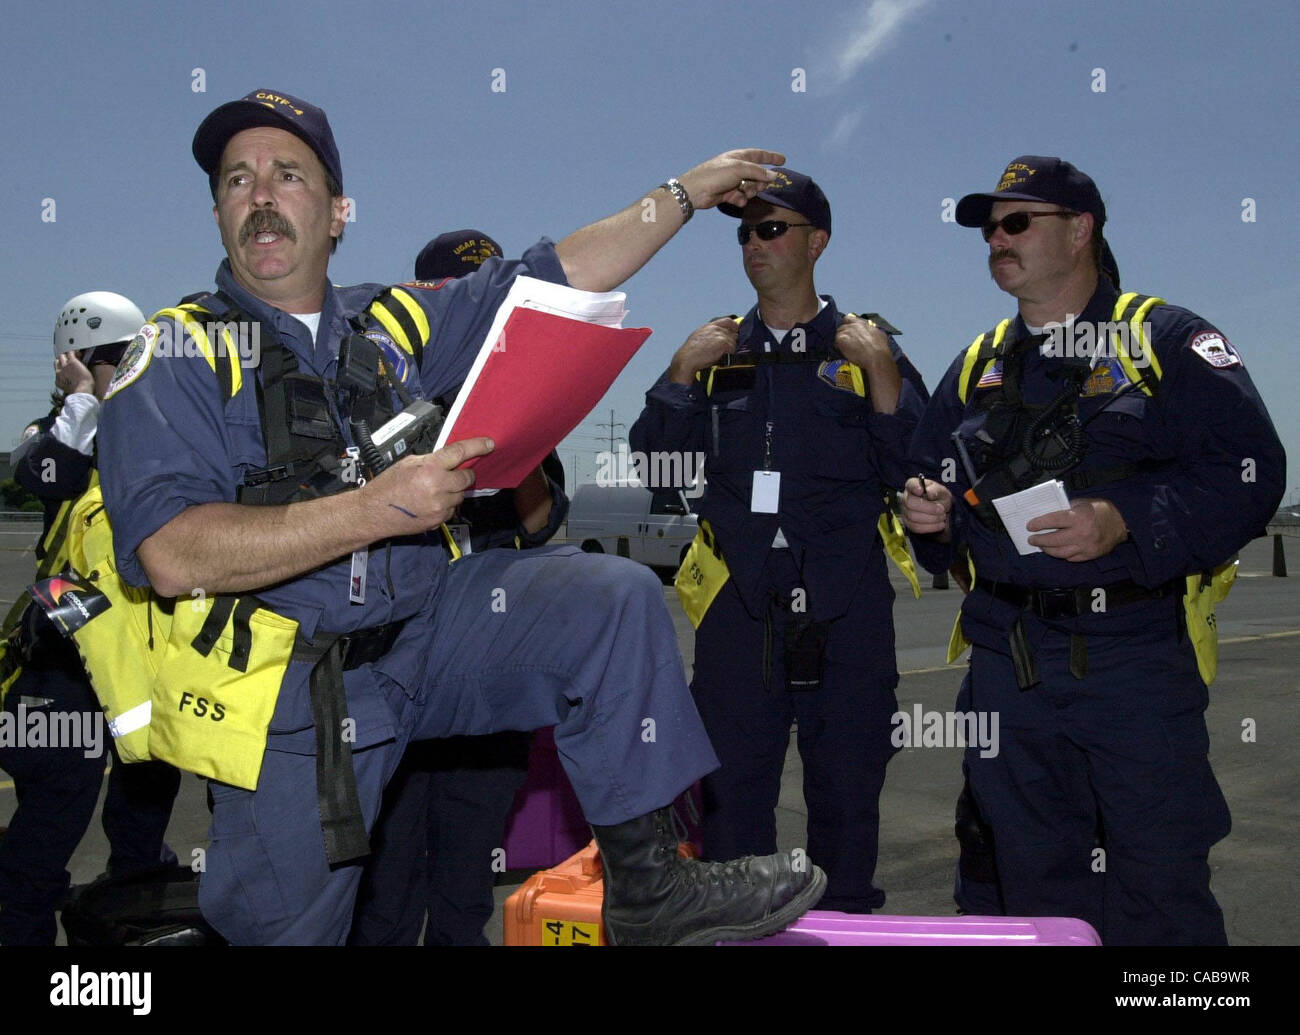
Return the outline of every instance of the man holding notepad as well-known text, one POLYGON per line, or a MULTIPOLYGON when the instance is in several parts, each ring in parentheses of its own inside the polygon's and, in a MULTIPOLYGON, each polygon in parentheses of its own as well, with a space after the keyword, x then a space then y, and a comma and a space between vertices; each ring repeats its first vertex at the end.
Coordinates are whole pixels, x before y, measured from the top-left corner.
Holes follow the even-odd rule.
POLYGON ((1235 347, 1209 321, 1163 300, 1120 291, 1118 269, 1101 232, 1107 212, 1093 180, 1060 158, 1026 155, 1008 164, 993 192, 966 195, 957 206, 957 222, 982 229, 993 281, 1018 300, 1018 314, 981 335, 953 361, 912 442, 918 476, 908 481, 903 513, 921 562, 933 572, 947 569, 955 544, 966 544, 974 561, 974 587, 963 603, 959 630, 974 648, 961 696, 970 708, 999 715, 1002 747, 992 758, 967 748, 970 788, 992 832, 1003 901, 1008 914, 1074 916, 1092 923, 1107 944, 1225 944, 1224 918, 1209 888, 1208 850, 1229 831, 1229 811, 1207 759, 1206 688, 1217 666, 1212 604, 1227 591, 1234 552, 1263 531, 1283 494, 1285 457, 1267 413, 1235 347))
MULTIPOLYGON (((288 94, 262 89, 212 111, 195 134, 192 151, 209 178, 226 258, 216 276, 220 290, 158 315, 113 380, 101 435, 105 492, 122 577, 165 597, 233 599, 235 629, 267 610, 270 623, 297 622, 293 655, 277 691, 255 782, 212 781, 213 835, 199 896, 206 918, 234 943, 342 943, 348 933, 360 867, 382 791, 409 740, 555 725, 555 743, 603 852, 606 936, 618 943, 701 943, 770 933, 812 908, 825 886, 820 870, 782 855, 719 866, 680 861, 666 805, 717 763, 685 686, 675 635, 657 578, 639 565, 561 547, 476 553, 449 566, 442 528, 475 480, 464 461, 491 453, 493 441, 477 437, 382 466, 367 445, 396 410, 429 413, 426 402, 463 381, 502 299, 519 273, 596 292, 613 288, 641 267, 699 207, 746 201, 771 179, 781 155, 761 150, 729 151, 656 188, 658 219, 645 221, 641 200, 554 243, 543 239, 514 263, 488 258, 474 274, 440 285, 334 287, 326 271, 347 215, 339 154, 323 111, 288 94), (226 334, 244 335, 258 327, 262 362, 242 369, 218 345, 226 334), (403 347, 397 364, 365 339, 379 327, 403 347), (358 455, 370 466, 365 485, 348 476, 358 455), (225 318, 203 344, 206 313, 225 318), (286 457, 307 439, 315 452, 286 457)), ((199 750, 210 772, 225 761, 199 750)), ((223 712, 227 729, 242 699, 223 712)))

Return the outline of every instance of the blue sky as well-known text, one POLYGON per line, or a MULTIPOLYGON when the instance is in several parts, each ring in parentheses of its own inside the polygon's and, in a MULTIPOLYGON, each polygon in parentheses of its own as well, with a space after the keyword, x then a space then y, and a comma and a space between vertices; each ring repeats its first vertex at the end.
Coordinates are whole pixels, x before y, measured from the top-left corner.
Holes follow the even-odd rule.
MULTIPOLYGON (((903 330, 900 342, 931 384, 974 335, 1014 309, 988 278, 980 235, 943 220, 944 199, 992 188, 1005 162, 1019 153, 1059 154, 1096 179, 1110 212, 1107 231, 1127 287, 1163 296, 1211 319, 1241 351, 1292 456, 1300 456, 1300 410, 1292 312, 1299 293, 1297 171, 1300 167, 1300 4, 1131 0, 1067 4, 980 0, 880 0, 802 5, 771 3, 328 3, 230 2, 215 5, 46 3, 11 10, 0 46, 0 139, 4 377, 0 382, 0 448, 10 448, 26 421, 43 412, 50 383, 50 331, 59 305, 76 292, 101 288, 129 294, 148 313, 210 284, 221 253, 205 179, 188 152, 194 128, 211 108, 261 86, 300 95, 326 108, 341 148, 346 190, 358 214, 330 268, 335 283, 407 279, 414 254, 436 232, 471 225, 489 231, 513 256, 541 235, 559 238, 719 151, 751 144, 785 152, 789 165, 816 177, 834 208, 835 234, 818 268, 818 288, 847 310, 878 310, 903 330), (505 92, 492 91, 494 69, 505 69, 505 92)), ((690 331, 715 315, 748 309, 754 297, 741 268, 731 219, 703 211, 627 287, 632 322, 655 332, 604 401, 561 449, 565 464, 589 481, 610 418, 630 426, 648 388, 690 331)), ((1300 470, 1288 482, 1287 499, 1300 497, 1300 470)))

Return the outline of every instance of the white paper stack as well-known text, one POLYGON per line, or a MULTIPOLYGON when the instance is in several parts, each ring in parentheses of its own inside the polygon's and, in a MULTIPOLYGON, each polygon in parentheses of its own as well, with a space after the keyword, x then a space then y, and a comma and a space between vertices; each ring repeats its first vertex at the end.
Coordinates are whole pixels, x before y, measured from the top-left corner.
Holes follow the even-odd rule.
POLYGON ((1070 504, 1061 480, 1052 480, 1009 495, 997 498, 992 501, 1007 531, 1021 556, 1041 552, 1041 548, 1028 542, 1029 536, 1046 533, 1051 530, 1044 529, 1031 533, 1024 527, 1031 520, 1042 515, 1070 509, 1070 504))
POLYGON ((521 275, 516 278, 496 313, 478 354, 443 424, 435 449, 442 449, 454 427, 464 402, 497 343, 509 317, 515 308, 528 308, 612 328, 620 328, 627 312, 625 292, 619 291, 598 293, 585 291, 521 275))

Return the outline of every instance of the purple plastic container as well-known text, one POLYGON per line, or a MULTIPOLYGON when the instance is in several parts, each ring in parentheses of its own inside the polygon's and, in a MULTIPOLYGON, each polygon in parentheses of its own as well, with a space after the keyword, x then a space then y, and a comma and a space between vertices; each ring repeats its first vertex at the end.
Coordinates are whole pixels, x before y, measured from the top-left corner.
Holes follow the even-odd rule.
MULTIPOLYGON (((549 868, 569 858, 587 846, 592 838, 592 833, 560 762, 553 738, 553 727, 536 730, 531 747, 528 774, 515 799, 507 819, 504 842, 506 866, 511 869, 532 869, 549 868)), ((700 786, 697 782, 673 803, 678 840, 692 842, 698 852, 701 847, 702 802, 700 786)))
POLYGON ((718 943, 722 945, 764 946, 825 945, 857 945, 1026 946, 1101 945, 1100 937, 1088 923, 1072 918, 962 916, 958 917, 934 917, 848 914, 828 911, 810 911, 790 927, 766 938, 750 941, 718 943))
POLYGON ((516 797, 507 821, 504 843, 506 866, 511 869, 549 868, 573 856, 590 842, 592 834, 558 757, 551 727, 536 730, 531 747, 528 774, 516 797))

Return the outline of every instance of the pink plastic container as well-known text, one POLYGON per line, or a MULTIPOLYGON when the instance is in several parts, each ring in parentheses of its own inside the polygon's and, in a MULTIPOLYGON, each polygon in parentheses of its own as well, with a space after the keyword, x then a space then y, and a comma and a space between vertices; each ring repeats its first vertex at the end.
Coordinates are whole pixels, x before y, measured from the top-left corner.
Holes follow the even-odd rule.
POLYGON ((971 916, 935 917, 848 914, 828 911, 811 911, 786 930, 762 939, 718 944, 751 946, 842 945, 1038 946, 1101 945, 1100 937, 1088 923, 1074 918, 1040 918, 971 916))

